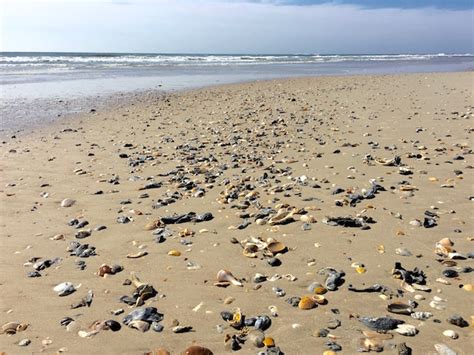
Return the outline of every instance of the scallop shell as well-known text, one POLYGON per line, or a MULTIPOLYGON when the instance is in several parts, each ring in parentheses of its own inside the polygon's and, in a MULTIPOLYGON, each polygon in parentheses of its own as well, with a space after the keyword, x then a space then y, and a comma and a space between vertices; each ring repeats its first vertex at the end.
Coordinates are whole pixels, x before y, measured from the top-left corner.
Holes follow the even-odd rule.
POLYGON ((230 271, 222 269, 217 274, 217 283, 215 283, 215 285, 220 286, 225 286, 231 284, 235 285, 236 286, 242 287, 243 285, 241 282, 236 279, 230 271))
POLYGON ((298 307, 303 310, 308 310, 316 307, 317 305, 315 301, 316 300, 313 300, 312 296, 303 296, 299 302, 298 307))
POLYGON ((408 324, 399 324, 395 330, 398 333, 402 335, 409 336, 413 336, 417 334, 418 332, 418 331, 415 326, 408 324))

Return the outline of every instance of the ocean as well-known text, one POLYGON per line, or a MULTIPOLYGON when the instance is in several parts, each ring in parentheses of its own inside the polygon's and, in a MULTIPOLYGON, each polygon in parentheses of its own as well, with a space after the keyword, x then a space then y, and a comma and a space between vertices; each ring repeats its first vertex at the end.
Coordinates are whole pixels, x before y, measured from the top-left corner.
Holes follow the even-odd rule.
POLYGON ((0 52, 0 100, 1 130, 5 132, 30 128, 67 115, 90 110, 92 104, 95 108, 107 104, 117 93, 124 96, 150 90, 173 91, 201 87, 217 84, 302 76, 385 74, 428 72, 466 71, 474 69, 474 54, 440 54, 340 55, 297 54, 289 55, 262 55, 170 54, 96 53, 50 53, 0 52))

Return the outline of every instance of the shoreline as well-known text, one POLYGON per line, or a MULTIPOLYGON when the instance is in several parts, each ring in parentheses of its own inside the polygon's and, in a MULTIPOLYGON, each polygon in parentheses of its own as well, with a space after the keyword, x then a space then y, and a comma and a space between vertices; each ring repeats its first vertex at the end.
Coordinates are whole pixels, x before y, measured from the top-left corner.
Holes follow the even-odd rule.
POLYGON ((474 220, 472 213, 474 174, 472 144, 474 105, 472 94, 473 71, 451 73, 310 77, 225 84, 158 96, 152 92, 124 105, 75 116, 5 140, 0 147, 0 244, 3 256, 0 260, 0 308, 2 322, 20 322, 29 326, 13 335, 0 334, 1 350, 8 354, 40 352, 74 354, 87 353, 160 354, 157 349, 163 347, 173 354, 181 354, 190 344, 202 345, 217 354, 255 354, 270 348, 256 348, 248 338, 238 351, 230 351, 232 336, 243 336, 245 329, 222 318, 221 312, 239 310, 248 318, 267 315, 272 322, 264 332, 286 354, 320 354, 332 347, 342 347, 341 354, 353 354, 368 341, 392 355, 405 343, 414 353, 437 354, 434 344, 443 344, 461 355, 468 354, 473 338, 472 309, 474 273, 466 271, 472 260, 474 220), (164 315, 162 332, 133 330, 122 319, 138 307, 120 301, 134 296, 133 275, 154 288, 156 295, 148 295, 142 307, 155 307, 164 315), (388 316, 416 327, 416 335, 408 336, 391 329, 383 336, 371 333, 363 318, 388 316), (308 310, 293 300, 314 294, 314 282, 322 285, 326 302, 305 298, 308 310), (239 281, 226 287, 215 286, 219 270, 230 270, 239 281), (52 288, 67 281, 77 288, 72 294, 60 297, 52 288), (388 312, 387 307, 397 301, 407 305, 404 314, 388 312), (468 322, 465 328, 447 321, 457 314, 468 322), (75 243, 88 244, 88 258, 70 245, 75 243), (103 322, 113 320, 121 325, 120 331, 107 330, 103 322), (414 319, 412 311, 432 313, 428 320, 414 319), (104 277, 98 276, 103 264, 115 267, 104 277), (350 215, 345 227, 331 219, 350 215), (383 285, 378 291, 354 292, 375 285, 383 285), (406 273, 419 281, 407 278, 405 283, 395 276, 406 273), (442 335, 447 329, 455 332, 457 339, 442 335), (18 345, 23 338, 31 342, 24 347, 18 345), (184 214, 183 221, 176 220, 173 214, 184 214), (280 242, 269 247, 268 237, 280 242), (459 255, 450 257, 454 249, 459 255))

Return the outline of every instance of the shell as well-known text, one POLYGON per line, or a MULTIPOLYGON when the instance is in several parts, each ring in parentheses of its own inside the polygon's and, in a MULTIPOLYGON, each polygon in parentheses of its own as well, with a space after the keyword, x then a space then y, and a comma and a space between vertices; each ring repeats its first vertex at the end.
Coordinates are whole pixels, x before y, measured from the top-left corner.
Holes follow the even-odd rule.
POLYGON ((417 334, 418 332, 418 331, 415 326, 408 324, 399 324, 395 330, 398 333, 402 335, 409 336, 413 336, 417 334))
POLYGON ((443 335, 452 339, 456 339, 460 337, 459 336, 455 331, 451 330, 445 330, 444 332, 443 330, 443 335))
POLYGON ((270 337, 265 337, 263 341, 263 344, 267 347, 274 347, 275 345, 274 339, 270 337))
POLYGON ((362 274, 366 272, 366 270, 363 266, 359 266, 355 268, 355 269, 358 274, 362 274))
POLYGON ((181 254, 181 252, 177 250, 173 249, 174 250, 170 250, 168 253, 169 256, 180 256, 181 254))
POLYGON ((306 223, 316 223, 316 220, 314 216, 310 215, 301 215, 300 217, 300 221, 306 223))
POLYGON ((462 286, 462 289, 466 291, 471 292, 474 290, 474 285, 472 284, 466 284, 462 286))
POLYGON ((278 315, 278 308, 276 306, 272 305, 271 304, 268 308, 271 313, 273 317, 277 317, 278 315))
POLYGON ((410 306, 406 304, 400 302, 397 302, 387 305, 387 310, 392 313, 398 314, 409 315, 412 313, 412 310, 410 306))
POLYGON ((148 255, 148 252, 144 251, 139 251, 139 252, 132 254, 133 253, 127 254, 127 256, 125 257, 134 259, 138 258, 148 255))
POLYGON ((106 264, 102 264, 99 268, 97 274, 102 277, 103 277, 107 274, 113 274, 112 268, 108 265, 106 264))
POLYGON ((74 205, 76 201, 77 200, 67 198, 63 200, 62 199, 61 206, 62 207, 70 207, 74 205))
POLYGON ((186 355, 213 355, 213 352, 210 350, 204 347, 194 345, 189 347, 181 354, 186 355))
POLYGON ((270 241, 272 242, 268 243, 267 249, 275 255, 276 254, 285 252, 287 249, 287 248, 283 243, 276 241, 270 241))
POLYGON ((410 314, 411 317, 417 320, 419 320, 423 321, 428 319, 432 317, 433 315, 432 313, 428 312, 414 312, 410 314))
POLYGON ((303 296, 299 302, 298 307, 303 310, 308 310, 316 307, 317 305, 315 301, 316 300, 313 300, 312 296, 303 296))
POLYGON ((1 326, 0 334, 5 334, 12 335, 18 332, 26 330, 28 328, 29 324, 25 323, 15 322, 8 322, 1 326))
POLYGON ((153 230, 157 228, 162 226, 163 225, 160 219, 157 220, 148 222, 144 227, 144 229, 148 231, 153 230))
POLYGON ((451 247, 455 244, 448 238, 444 238, 439 241, 436 243, 444 247, 451 247))
POLYGON ((312 295, 311 297, 315 303, 322 305, 326 304, 327 302, 327 301, 325 297, 321 295, 312 295))
POLYGON ((322 284, 317 282, 314 282, 310 284, 307 289, 308 291, 318 295, 326 294, 327 290, 322 284))
POLYGON ((53 288, 54 291, 58 293, 59 296, 66 296, 76 291, 76 289, 72 283, 68 282, 64 282, 57 285, 53 288))
POLYGON ((146 283, 140 281, 140 280, 133 271, 129 274, 131 275, 130 279, 135 288, 139 288, 141 286, 146 285, 146 283))
POLYGON ((133 328, 141 331, 142 332, 146 332, 150 327, 150 323, 145 321, 139 320, 133 320, 129 322, 128 326, 131 328, 133 328))
POLYGON ((226 284, 232 284, 236 286, 242 287, 243 285, 241 282, 236 279, 230 271, 222 269, 218 272, 216 277, 218 282, 217 286, 223 286, 226 284))
POLYGON ((294 221, 293 214, 295 213, 288 211, 282 211, 280 210, 277 214, 270 218, 267 223, 269 225, 273 225, 284 224, 289 223, 294 221))

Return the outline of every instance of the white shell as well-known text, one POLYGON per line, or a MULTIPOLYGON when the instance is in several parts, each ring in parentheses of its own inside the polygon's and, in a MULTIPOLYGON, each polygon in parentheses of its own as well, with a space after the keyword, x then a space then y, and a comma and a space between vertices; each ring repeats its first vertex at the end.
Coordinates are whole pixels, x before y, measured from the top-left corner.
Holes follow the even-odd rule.
POLYGON ((447 345, 443 344, 435 344, 434 346, 439 355, 457 355, 457 352, 448 347, 447 345))
POLYGON ((432 317, 433 315, 432 313, 428 312, 414 312, 410 314, 412 318, 423 321, 428 319, 432 317))
POLYGON ((443 333, 443 335, 452 339, 456 339, 460 336, 454 331, 452 330, 445 330, 443 333))
POLYGON ((61 207, 70 207, 75 204, 76 200, 71 199, 67 198, 65 199, 61 202, 61 207))
POLYGON ((71 293, 75 291, 75 289, 74 285, 70 282, 64 282, 55 286, 53 289, 56 292, 60 295, 67 291, 69 291, 69 293, 71 293))
POLYGON ((402 335, 409 336, 413 336, 417 334, 418 332, 418 331, 415 326, 408 324, 401 324, 394 330, 398 333, 402 335))

